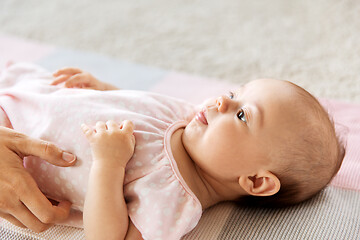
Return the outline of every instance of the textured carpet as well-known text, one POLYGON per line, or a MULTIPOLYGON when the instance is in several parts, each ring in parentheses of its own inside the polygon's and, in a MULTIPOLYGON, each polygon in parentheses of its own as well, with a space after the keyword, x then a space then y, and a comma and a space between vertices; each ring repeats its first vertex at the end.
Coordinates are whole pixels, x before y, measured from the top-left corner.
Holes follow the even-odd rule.
POLYGON ((249 1, 227 0, 223 1, 211 0, 186 1, 182 0, 169 1, 165 0, 142 1, 108 0, 79 0, 75 1, 61 0, 46 1, 42 0, 0 0, 0 32, 57 46, 94 52, 137 63, 209 77, 241 83, 257 78, 269 77, 290 80, 306 88, 317 96, 322 97, 360 102, 360 47, 358 43, 360 38, 358 15, 360 11, 360 1, 350 0, 320 0, 316 1, 306 0, 267 0, 249 1))

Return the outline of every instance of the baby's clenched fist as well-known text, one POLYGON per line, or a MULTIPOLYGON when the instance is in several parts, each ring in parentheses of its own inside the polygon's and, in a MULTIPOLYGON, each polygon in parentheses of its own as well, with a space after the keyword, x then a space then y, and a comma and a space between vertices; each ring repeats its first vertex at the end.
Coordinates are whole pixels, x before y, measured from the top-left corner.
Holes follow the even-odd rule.
POLYGON ((133 155, 135 146, 135 137, 133 134, 133 129, 134 127, 132 122, 128 120, 123 121, 121 125, 115 122, 110 120, 105 123, 100 121, 96 123, 96 127, 90 127, 86 124, 82 124, 82 129, 91 146, 94 162, 103 166, 114 167, 121 167, 125 168, 127 163, 133 155))

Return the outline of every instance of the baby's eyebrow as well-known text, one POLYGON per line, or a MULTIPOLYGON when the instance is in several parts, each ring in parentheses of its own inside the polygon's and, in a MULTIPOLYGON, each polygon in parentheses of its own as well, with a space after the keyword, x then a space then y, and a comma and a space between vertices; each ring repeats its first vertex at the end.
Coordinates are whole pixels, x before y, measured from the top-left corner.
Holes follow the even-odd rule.
MULTIPOLYGON (((255 107, 257 111, 257 113, 255 117, 253 112, 252 110, 252 114, 258 123, 258 127, 261 128, 263 126, 264 120, 264 111, 263 107, 256 102, 253 102, 253 104, 255 107)), ((238 94, 240 94, 244 92, 247 88, 248 87, 247 84, 242 84, 238 90, 238 94)), ((235 95, 237 95, 237 92, 235 92, 235 95)))
POLYGON ((243 84, 238 88, 240 89, 238 89, 240 93, 244 92, 247 86, 245 85, 247 84, 243 84))
POLYGON ((257 115, 257 119, 259 128, 261 128, 263 126, 264 118, 264 111, 263 107, 258 104, 259 103, 254 102, 254 104, 256 108, 258 113, 257 115))

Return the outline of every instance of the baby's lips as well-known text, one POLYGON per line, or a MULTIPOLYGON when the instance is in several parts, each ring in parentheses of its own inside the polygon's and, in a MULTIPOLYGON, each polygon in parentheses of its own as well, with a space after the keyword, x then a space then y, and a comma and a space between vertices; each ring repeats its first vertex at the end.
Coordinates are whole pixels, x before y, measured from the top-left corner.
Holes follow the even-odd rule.
POLYGON ((206 107, 202 110, 207 126, 208 124, 208 109, 206 107))
POLYGON ((203 124, 205 125, 209 125, 208 124, 206 116, 206 111, 202 110, 203 111, 198 112, 195 117, 196 119, 197 120, 203 124))

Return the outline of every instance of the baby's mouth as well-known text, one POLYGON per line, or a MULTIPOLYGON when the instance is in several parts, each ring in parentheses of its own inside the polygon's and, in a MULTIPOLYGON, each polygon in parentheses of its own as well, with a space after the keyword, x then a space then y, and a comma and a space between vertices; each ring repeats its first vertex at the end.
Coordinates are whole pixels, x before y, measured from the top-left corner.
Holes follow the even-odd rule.
POLYGON ((196 120, 197 120, 202 123, 206 125, 208 125, 207 119, 206 116, 206 109, 201 110, 203 111, 198 112, 196 116, 195 115, 196 120))

